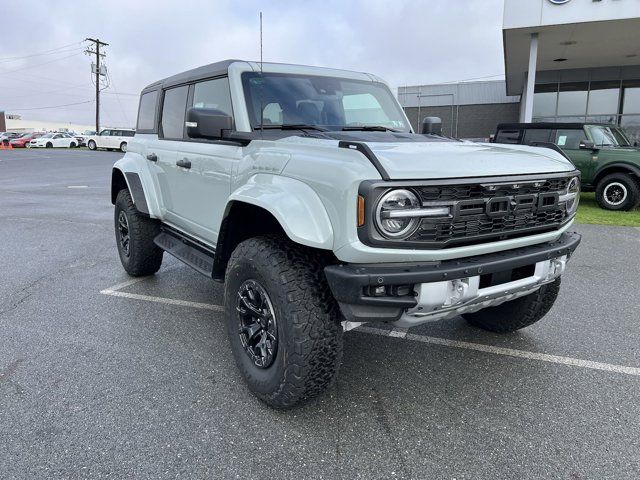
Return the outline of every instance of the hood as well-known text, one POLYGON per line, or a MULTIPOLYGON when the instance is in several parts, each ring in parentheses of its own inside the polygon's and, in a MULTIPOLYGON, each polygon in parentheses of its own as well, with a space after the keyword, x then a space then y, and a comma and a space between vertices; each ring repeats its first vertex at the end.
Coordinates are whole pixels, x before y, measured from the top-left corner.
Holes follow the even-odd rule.
POLYGON ((575 170, 575 166, 560 154, 550 149, 513 145, 486 144, 467 142, 440 142, 434 143, 427 142, 423 143, 411 143, 391 144, 367 143, 392 179, 400 180, 426 178, 451 178, 555 173, 575 170))
MULTIPOLYGON (((548 148, 487 143, 477 143, 413 135, 413 141, 376 141, 355 138, 351 141, 360 141, 370 148, 392 180, 433 179, 514 175, 567 172, 575 170, 575 166, 561 154, 548 148), (420 137, 420 141, 416 141, 415 137, 420 137)), ((296 136, 283 139, 284 141, 307 144, 316 143, 338 145, 338 141, 296 136)))

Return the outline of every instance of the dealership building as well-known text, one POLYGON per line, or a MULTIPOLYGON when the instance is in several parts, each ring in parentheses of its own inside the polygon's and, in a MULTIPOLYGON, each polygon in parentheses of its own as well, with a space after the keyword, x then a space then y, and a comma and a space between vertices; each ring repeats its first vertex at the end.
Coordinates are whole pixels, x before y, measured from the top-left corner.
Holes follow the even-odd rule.
POLYGON ((429 116, 442 117, 444 134, 462 138, 488 137, 500 122, 601 122, 621 125, 635 141, 640 141, 640 0, 504 0, 503 39, 505 80, 399 87, 398 97, 414 127, 418 129, 419 119, 429 116))

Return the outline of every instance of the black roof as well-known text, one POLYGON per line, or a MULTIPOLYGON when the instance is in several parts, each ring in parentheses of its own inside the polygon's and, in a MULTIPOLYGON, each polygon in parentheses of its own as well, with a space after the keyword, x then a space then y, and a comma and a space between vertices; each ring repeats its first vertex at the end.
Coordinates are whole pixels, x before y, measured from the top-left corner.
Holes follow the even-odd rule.
POLYGON ((242 60, 230 59, 202 66, 174 75, 153 83, 144 88, 143 92, 147 90, 154 90, 160 87, 164 88, 188 82, 227 74, 228 68, 231 64, 242 60))
POLYGON ((617 125, 606 123, 589 122, 577 123, 541 122, 535 122, 531 123, 504 123, 498 124, 497 129, 581 129, 586 125, 595 125, 602 126, 617 127, 617 125))

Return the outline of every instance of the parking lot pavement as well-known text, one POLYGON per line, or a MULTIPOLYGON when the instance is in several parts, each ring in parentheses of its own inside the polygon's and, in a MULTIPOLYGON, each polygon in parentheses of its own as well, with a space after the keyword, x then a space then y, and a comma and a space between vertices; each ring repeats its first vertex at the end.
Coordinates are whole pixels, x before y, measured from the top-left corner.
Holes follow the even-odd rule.
POLYGON ((13 478, 457 478, 632 479, 640 476, 640 329, 637 322, 640 231, 632 228, 578 226, 584 241, 569 266, 557 304, 543 321, 518 333, 501 337, 471 328, 461 319, 433 323, 405 332, 370 326, 345 333, 344 359, 337 383, 327 394, 301 408, 284 412, 270 410, 248 393, 233 363, 219 311, 221 287, 167 256, 159 274, 132 283, 120 267, 113 239, 112 210, 108 196, 111 164, 122 155, 105 151, 0 151, 0 479, 13 478))

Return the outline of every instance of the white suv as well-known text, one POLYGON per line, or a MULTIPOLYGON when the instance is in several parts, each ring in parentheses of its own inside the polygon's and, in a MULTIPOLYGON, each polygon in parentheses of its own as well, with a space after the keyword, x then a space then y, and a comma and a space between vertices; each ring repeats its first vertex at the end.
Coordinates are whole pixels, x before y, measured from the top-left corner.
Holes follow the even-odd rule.
POLYGON ((387 85, 374 75, 315 67, 228 61, 197 68, 149 85, 141 93, 136 134, 127 153, 113 166, 111 190, 117 246, 123 267, 132 277, 157 273, 165 251, 210 278, 224 283, 224 318, 234 358, 251 391, 272 407, 288 408, 321 393, 332 381, 341 362, 342 330, 366 321, 404 328, 463 316, 470 324, 492 332, 509 333, 539 321, 555 303, 566 262, 580 242, 580 235, 569 232, 578 206, 579 172, 559 151, 520 145, 473 144, 441 136, 434 117, 427 117, 417 135, 387 85))
POLYGON ((118 149, 126 153, 128 141, 135 135, 135 130, 131 129, 106 129, 101 131, 99 135, 92 135, 87 138, 87 147, 91 150, 95 150, 99 148, 104 148, 109 150, 118 149))

